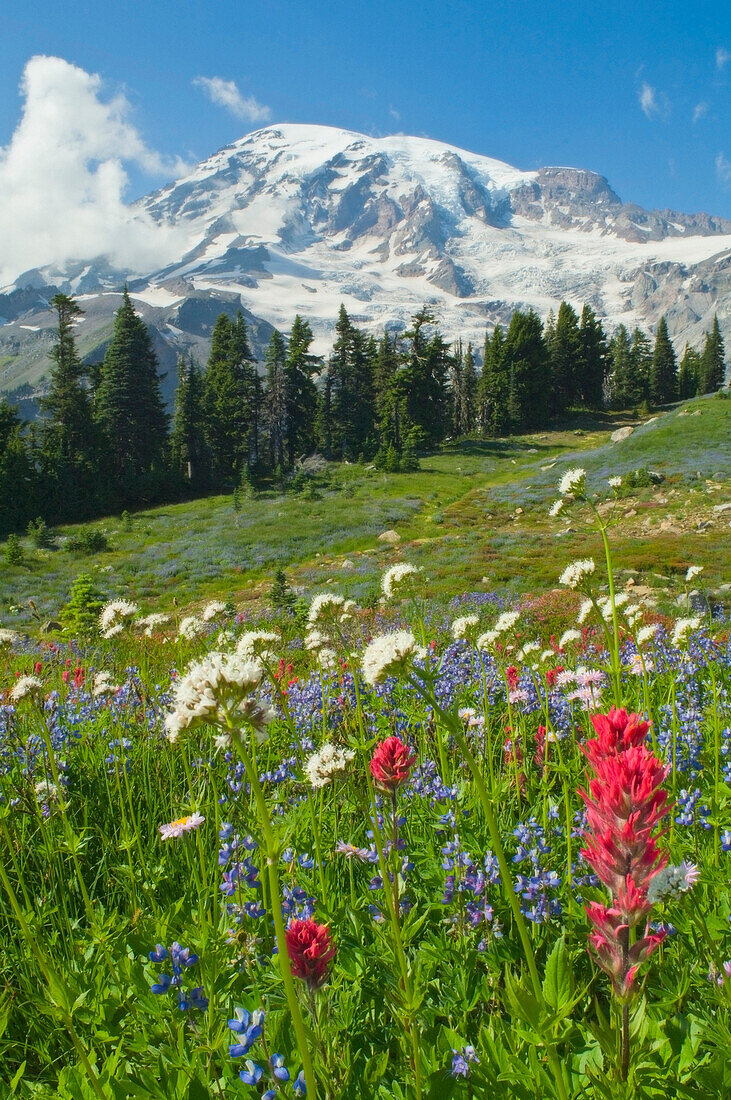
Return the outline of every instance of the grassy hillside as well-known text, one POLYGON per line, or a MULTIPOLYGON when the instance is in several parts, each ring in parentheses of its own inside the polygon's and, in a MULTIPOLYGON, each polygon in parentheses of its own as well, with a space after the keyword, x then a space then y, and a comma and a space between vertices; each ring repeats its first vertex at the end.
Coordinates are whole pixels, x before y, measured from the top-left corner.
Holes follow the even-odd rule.
POLYGON ((300 494, 266 494, 235 507, 232 497, 212 497, 137 513, 125 522, 116 516, 81 527, 61 527, 54 550, 37 550, 25 539, 23 564, 10 567, 0 546, 0 625, 21 626, 31 618, 26 602, 32 598, 41 618, 56 616, 77 573, 91 571, 104 595, 132 597, 150 610, 176 603, 181 610, 216 595, 243 606, 263 596, 277 567, 285 567, 292 583, 309 589, 324 584, 360 601, 372 597, 384 563, 403 556, 426 568, 433 593, 446 596, 507 585, 525 592, 552 586, 567 560, 601 552, 595 535, 588 535, 570 520, 551 520, 547 514, 561 474, 572 465, 588 469, 591 487, 607 500, 607 477, 648 469, 662 475, 663 482, 622 489, 616 506, 613 539, 618 567, 635 570, 662 592, 662 579, 697 563, 705 566, 704 582, 715 588, 726 580, 729 515, 717 508, 727 501, 731 459, 728 400, 716 396, 687 403, 647 421, 620 443, 609 441, 620 421, 596 421, 575 429, 487 442, 460 442, 424 459, 419 474, 385 474, 363 465, 331 465, 300 494), (92 555, 67 550, 67 540, 88 527, 105 532, 110 550, 92 555), (396 547, 378 542, 378 535, 389 528, 401 536, 396 547))

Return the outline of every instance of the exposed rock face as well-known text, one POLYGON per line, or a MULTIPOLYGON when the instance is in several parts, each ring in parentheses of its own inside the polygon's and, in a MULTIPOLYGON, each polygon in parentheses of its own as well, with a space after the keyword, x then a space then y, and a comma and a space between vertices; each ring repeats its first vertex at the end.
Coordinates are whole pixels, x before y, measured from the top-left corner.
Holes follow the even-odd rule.
POLYGON ((397 136, 377 139, 328 127, 283 125, 257 131, 206 159, 186 177, 142 200, 139 205, 156 222, 175 224, 185 244, 177 261, 154 272, 114 272, 102 256, 26 273, 0 296, 0 391, 38 390, 47 371, 53 319, 47 303, 57 290, 83 296, 84 319, 77 334, 83 356, 98 360, 111 334, 112 315, 126 279, 136 307, 152 327, 171 393, 175 384, 175 362, 181 350, 206 360, 214 315, 242 308, 251 328, 254 347, 259 357, 274 325, 286 333, 298 311, 312 323, 318 352, 327 352, 341 301, 354 321, 374 333, 402 331, 425 302, 437 316, 447 339, 461 337, 480 347, 487 327, 508 322, 513 309, 533 307, 543 316, 565 298, 577 307, 588 300, 611 329, 619 322, 651 330, 664 313, 679 354, 686 340, 697 345, 717 312, 727 344, 731 347, 731 222, 705 214, 650 211, 622 201, 603 177, 591 171, 557 166, 525 172, 495 160, 426 139, 397 136))

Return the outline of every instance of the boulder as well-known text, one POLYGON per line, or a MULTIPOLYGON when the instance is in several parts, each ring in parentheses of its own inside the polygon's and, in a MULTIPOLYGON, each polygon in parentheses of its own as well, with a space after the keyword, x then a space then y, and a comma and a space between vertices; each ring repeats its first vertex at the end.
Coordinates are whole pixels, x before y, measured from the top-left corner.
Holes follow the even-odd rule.
POLYGON ((611 442, 615 443, 622 441, 627 438, 633 433, 634 427, 629 425, 618 429, 613 432, 610 437, 611 442))
POLYGON ((378 537, 378 541, 385 544, 394 545, 401 541, 401 537, 394 529, 390 529, 382 532, 378 537))

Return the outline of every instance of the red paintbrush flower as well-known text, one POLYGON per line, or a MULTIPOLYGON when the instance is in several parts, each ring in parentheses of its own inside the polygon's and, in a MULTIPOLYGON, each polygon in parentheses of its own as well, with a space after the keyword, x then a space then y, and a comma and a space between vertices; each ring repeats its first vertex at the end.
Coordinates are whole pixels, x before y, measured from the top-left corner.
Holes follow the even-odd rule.
POLYGON ((387 738, 376 747, 370 762, 370 771, 378 787, 386 791, 392 792, 409 778, 410 772, 417 758, 408 745, 401 741, 399 737, 394 735, 387 738))
POLYGON ((668 795, 661 787, 668 770, 644 743, 649 724, 636 715, 612 707, 609 714, 592 716, 592 720, 597 736, 586 744, 584 751, 595 773, 588 785, 590 791, 578 790, 587 807, 586 845, 581 853, 611 893, 611 907, 591 903, 585 908, 593 929, 589 937, 590 947, 599 966, 610 975, 616 994, 625 999, 631 994, 638 967, 662 940, 663 935, 649 935, 649 915, 648 886, 668 861, 657 845, 661 820, 669 811, 668 795), (631 943, 630 931, 645 922, 644 934, 631 943))
POLYGON ((327 979, 329 966, 336 953, 336 949, 331 940, 328 927, 309 920, 293 920, 286 931, 286 943, 293 974, 307 983, 311 989, 319 989, 327 979))

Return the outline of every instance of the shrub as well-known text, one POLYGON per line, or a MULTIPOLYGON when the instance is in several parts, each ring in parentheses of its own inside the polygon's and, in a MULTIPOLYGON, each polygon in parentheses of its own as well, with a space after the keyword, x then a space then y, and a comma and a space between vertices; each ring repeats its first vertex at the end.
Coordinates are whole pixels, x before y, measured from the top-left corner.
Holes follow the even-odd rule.
POLYGON ((72 585, 68 601, 61 610, 60 619, 65 630, 73 636, 87 638, 94 635, 98 630, 98 620, 100 611, 104 604, 104 597, 95 587, 93 579, 89 574, 83 573, 77 576, 72 585))
POLYGON ((5 557, 8 564, 14 566, 22 564, 24 559, 24 551, 18 535, 13 533, 9 535, 7 541, 5 549, 5 557))
POLYGON ((46 524, 42 517, 38 517, 35 521, 28 522, 27 532, 34 546, 39 549, 49 549, 53 547, 55 543, 55 539, 53 534, 46 524))
POLYGON ((70 537, 65 545, 70 552, 93 554, 103 552, 110 549, 107 536, 101 531, 97 529, 88 529, 70 537))

